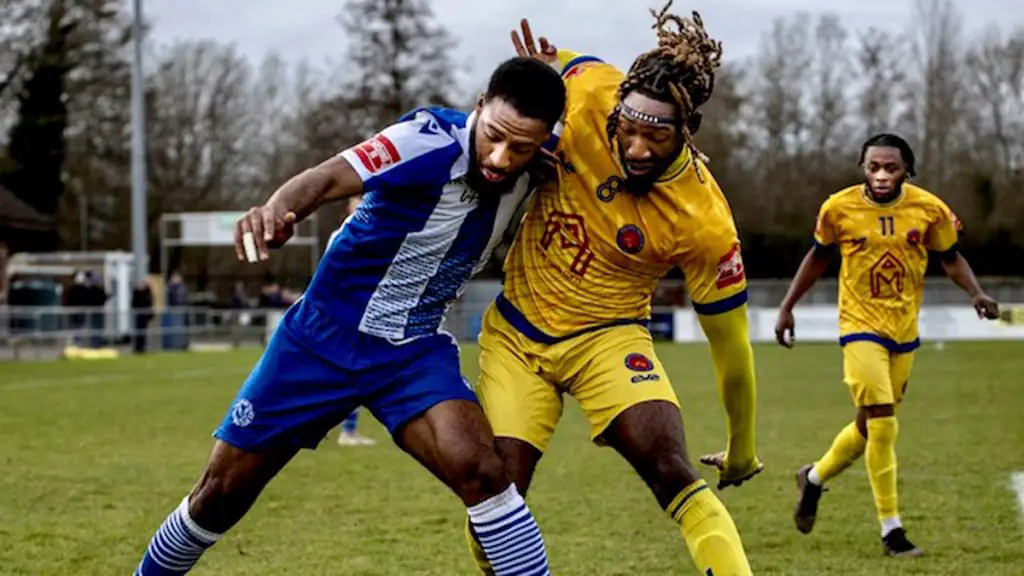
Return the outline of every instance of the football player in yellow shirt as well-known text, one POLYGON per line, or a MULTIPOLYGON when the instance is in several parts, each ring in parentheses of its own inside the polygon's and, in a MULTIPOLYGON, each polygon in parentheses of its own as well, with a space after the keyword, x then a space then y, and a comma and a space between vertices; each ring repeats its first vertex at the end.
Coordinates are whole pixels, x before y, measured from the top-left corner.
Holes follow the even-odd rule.
POLYGON ((667 13, 668 7, 655 14, 658 46, 637 59, 627 74, 594 57, 556 49, 541 38, 539 51, 524 20, 522 40, 512 33, 518 51, 549 62, 560 70, 566 83, 568 98, 556 180, 536 192, 506 258, 504 291, 485 314, 481 336, 480 377, 476 390, 495 431, 497 449, 523 494, 562 414, 564 394, 575 397, 589 421, 592 440, 615 448, 632 465, 680 530, 700 573, 727 576, 752 574, 737 529, 726 509, 693 467, 687 454, 678 401, 646 327, 654 288, 671 267, 681 267, 709 345, 728 418, 727 451, 701 459, 719 469, 719 487, 741 484, 764 468, 755 454, 755 377, 747 324, 747 291, 739 243, 729 205, 691 139, 700 122, 699 107, 709 100, 721 54, 720 43, 709 38, 698 15, 684 19, 667 13))
POLYGON ((957 251, 959 222, 947 205, 934 194, 907 181, 914 175, 914 153, 903 137, 881 133, 864 142, 860 158, 866 181, 831 195, 821 206, 814 234, 814 246, 805 257, 782 303, 775 336, 784 347, 792 347, 795 322, 792 308, 821 275, 837 250, 841 257, 839 284, 839 317, 844 376, 857 410, 855 419, 836 436, 829 451, 814 464, 802 467, 796 475, 800 494, 794 517, 798 530, 806 534, 813 529, 824 483, 836 477, 863 454, 881 528, 884 553, 892 557, 919 556, 924 552, 907 539, 897 509, 896 408, 906 393, 915 351, 919 347, 918 320, 929 253, 937 254, 947 275, 970 295, 979 318, 998 318, 998 304, 982 291, 967 261, 957 251))

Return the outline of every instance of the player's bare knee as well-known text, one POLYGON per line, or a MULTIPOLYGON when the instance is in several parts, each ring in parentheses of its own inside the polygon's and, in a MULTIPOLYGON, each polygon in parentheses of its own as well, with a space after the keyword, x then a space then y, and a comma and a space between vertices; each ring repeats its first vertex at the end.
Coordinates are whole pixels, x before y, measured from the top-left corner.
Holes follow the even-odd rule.
POLYGON ((462 500, 469 505, 478 503, 490 497, 498 494, 507 487, 510 481, 507 475, 503 462, 497 454, 490 450, 480 450, 453 467, 450 482, 451 487, 462 500))
POLYGON ((265 483, 259 473, 258 459, 252 458, 227 460, 214 457, 190 495, 190 513, 194 521, 203 528, 218 533, 224 532, 240 520, 255 501, 265 483))
POLYGON ((495 442, 495 448, 505 467, 505 472, 517 487, 519 493, 525 498, 531 482, 533 474, 539 461, 544 454, 534 446, 522 440, 505 437, 496 437, 495 442))
POLYGON ((657 499, 663 506, 667 506, 685 487, 700 479, 700 475, 682 452, 671 452, 660 455, 653 460, 651 473, 647 478, 647 483, 657 499))

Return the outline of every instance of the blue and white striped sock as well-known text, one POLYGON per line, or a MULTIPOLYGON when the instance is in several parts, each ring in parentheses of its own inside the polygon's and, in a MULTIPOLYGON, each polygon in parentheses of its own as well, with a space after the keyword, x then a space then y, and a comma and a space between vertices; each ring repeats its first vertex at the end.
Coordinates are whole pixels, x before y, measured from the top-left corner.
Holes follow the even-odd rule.
POLYGON ((473 531, 486 555, 496 576, 520 575, 525 576, 550 576, 546 551, 542 535, 532 514, 513 483, 505 491, 467 509, 473 531))
POLYGON ((214 544, 222 536, 200 528, 189 516, 189 499, 187 496, 182 502, 166 519, 151 540, 146 552, 133 576, 160 576, 183 575, 191 570, 205 550, 214 544))

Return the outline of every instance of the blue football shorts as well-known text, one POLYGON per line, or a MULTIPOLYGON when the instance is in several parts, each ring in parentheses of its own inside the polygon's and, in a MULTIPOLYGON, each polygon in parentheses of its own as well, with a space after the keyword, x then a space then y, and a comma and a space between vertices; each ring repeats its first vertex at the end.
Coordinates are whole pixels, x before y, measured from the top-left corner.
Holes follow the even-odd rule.
POLYGON ((328 316, 313 303, 303 298, 287 310, 262 356, 242 386, 214 436, 242 450, 257 451, 279 445, 314 449, 328 432, 359 406, 365 406, 394 435, 400 427, 440 403, 449 400, 477 401, 476 395, 461 373, 458 348, 453 336, 441 333, 398 344, 359 332, 353 327, 343 326, 328 316))

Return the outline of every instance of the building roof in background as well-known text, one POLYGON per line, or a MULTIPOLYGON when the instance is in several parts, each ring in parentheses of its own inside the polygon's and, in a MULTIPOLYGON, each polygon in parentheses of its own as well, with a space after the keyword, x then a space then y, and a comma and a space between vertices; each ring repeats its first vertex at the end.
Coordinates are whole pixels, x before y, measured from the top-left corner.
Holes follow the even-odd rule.
POLYGON ((54 218, 41 213, 18 197, 11 191, 0 184, 0 227, 14 229, 37 230, 51 230, 54 225, 54 218))

